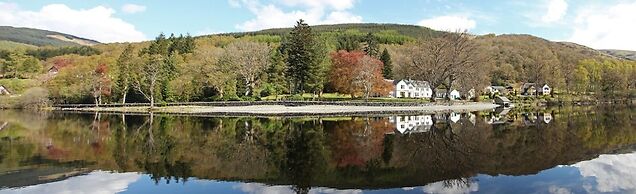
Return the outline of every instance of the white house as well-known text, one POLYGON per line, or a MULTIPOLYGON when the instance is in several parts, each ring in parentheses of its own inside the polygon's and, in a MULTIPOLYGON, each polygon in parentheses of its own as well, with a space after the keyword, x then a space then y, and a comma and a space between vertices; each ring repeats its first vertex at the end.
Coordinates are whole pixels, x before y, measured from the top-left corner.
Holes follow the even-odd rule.
POLYGON ((540 93, 544 95, 550 95, 551 93, 551 88, 546 84, 540 89, 540 93))
POLYGON ((389 118, 389 122, 395 124, 396 130, 403 134, 413 133, 428 132, 433 125, 432 115, 420 115, 418 116, 394 116, 389 118))
MULTIPOLYGON (((446 89, 438 89, 438 91, 436 93, 436 98, 445 99, 448 94, 446 93, 448 93, 446 89)), ((461 99, 461 95, 460 95, 459 91, 455 90, 452 90, 450 93, 450 99, 453 100, 457 100, 461 99)))
POLYGON ((390 92, 390 96, 396 98, 431 98, 432 94, 432 90, 430 86, 429 82, 425 81, 409 80, 393 80, 394 89, 390 92))
POLYGON ((508 87, 504 86, 488 86, 484 89, 484 93, 490 94, 490 95, 494 94, 507 95, 510 91, 512 88, 509 89, 508 87))
POLYGON ((539 88, 535 87, 536 84, 534 83, 524 83, 521 88, 521 94, 524 95, 536 95, 537 93, 540 95, 550 95, 551 93, 551 88, 546 84, 539 88))

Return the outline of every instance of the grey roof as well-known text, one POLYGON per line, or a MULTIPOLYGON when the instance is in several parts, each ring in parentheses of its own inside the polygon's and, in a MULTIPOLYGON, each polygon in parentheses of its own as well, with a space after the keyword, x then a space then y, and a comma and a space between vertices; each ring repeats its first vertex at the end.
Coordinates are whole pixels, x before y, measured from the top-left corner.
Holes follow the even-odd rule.
POLYGON ((413 85, 415 87, 426 88, 430 88, 430 85, 428 81, 409 80, 408 80, 394 80, 393 83, 395 85, 401 81, 403 81, 407 84, 413 85))
POLYGON ((521 90, 524 90, 528 88, 532 87, 536 85, 535 83, 524 83, 521 88, 523 89, 521 90))
POLYGON ((494 99, 497 101, 506 102, 510 102, 510 100, 506 97, 502 96, 498 96, 494 99))
POLYGON ((496 90, 504 90, 507 88, 504 86, 492 86, 490 87, 496 90))

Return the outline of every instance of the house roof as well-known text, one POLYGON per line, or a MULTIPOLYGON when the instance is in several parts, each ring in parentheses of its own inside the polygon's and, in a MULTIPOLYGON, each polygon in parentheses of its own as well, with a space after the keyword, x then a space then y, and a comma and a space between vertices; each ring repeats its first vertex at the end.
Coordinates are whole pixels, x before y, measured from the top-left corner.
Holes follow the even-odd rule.
POLYGON ((521 90, 525 90, 536 85, 535 83, 524 83, 521 88, 523 89, 521 90))
POLYGON ((506 97, 502 96, 498 96, 494 99, 497 101, 506 102, 510 102, 510 100, 506 97))
POLYGON ((491 86, 492 89, 499 90, 504 90, 508 87, 502 86, 491 86))
POLYGON ((428 81, 410 80, 395 80, 394 79, 393 84, 396 85, 401 81, 405 81, 404 82, 409 85, 413 85, 414 87, 427 88, 427 87, 430 88, 430 85, 428 81))

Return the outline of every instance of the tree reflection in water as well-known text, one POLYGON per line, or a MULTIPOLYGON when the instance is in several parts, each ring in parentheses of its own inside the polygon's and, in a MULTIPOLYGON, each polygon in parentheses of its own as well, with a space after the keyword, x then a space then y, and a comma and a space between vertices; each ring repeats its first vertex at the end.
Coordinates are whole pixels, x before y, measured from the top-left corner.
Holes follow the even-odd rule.
POLYGON ((479 174, 528 175, 559 165, 565 165, 593 158, 602 153, 615 152, 636 143, 636 133, 633 109, 609 108, 558 109, 528 112, 507 112, 447 114, 428 115, 433 121, 429 129, 403 133, 397 130, 396 123, 382 117, 296 118, 224 118, 178 117, 154 114, 143 116, 99 114, 95 115, 53 114, 33 122, 22 120, 31 113, 0 112, 0 123, 9 122, 0 133, 0 171, 24 168, 35 158, 50 165, 83 164, 77 167, 122 172, 147 172, 157 185, 164 179, 166 184, 172 181, 185 184, 190 178, 255 182, 276 185, 292 185, 296 193, 308 193, 311 188, 320 187, 351 189, 367 189, 411 187, 441 182, 445 187, 470 187, 474 177, 479 174))

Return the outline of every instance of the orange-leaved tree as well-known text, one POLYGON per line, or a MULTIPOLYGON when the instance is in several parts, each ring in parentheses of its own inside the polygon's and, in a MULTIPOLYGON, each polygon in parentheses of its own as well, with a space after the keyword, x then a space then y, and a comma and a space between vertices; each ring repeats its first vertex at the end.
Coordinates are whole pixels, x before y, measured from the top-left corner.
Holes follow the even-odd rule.
POLYGON ((330 75, 332 87, 338 92, 348 94, 349 94, 353 97, 360 94, 366 98, 370 97, 371 95, 384 96, 388 94, 392 85, 392 84, 384 80, 382 73, 383 63, 379 60, 369 56, 361 51, 353 51, 349 52, 342 50, 337 52, 332 53, 331 56, 333 66, 330 75))

